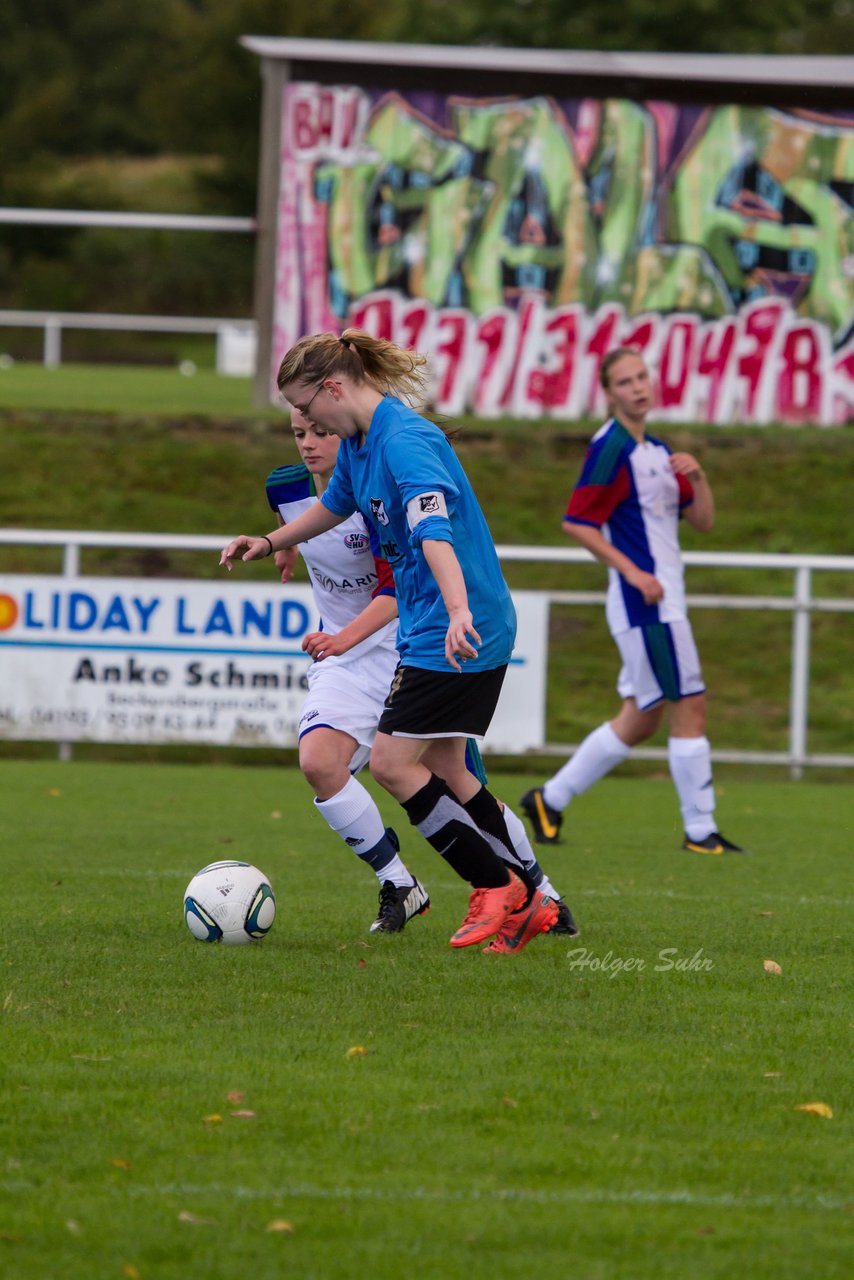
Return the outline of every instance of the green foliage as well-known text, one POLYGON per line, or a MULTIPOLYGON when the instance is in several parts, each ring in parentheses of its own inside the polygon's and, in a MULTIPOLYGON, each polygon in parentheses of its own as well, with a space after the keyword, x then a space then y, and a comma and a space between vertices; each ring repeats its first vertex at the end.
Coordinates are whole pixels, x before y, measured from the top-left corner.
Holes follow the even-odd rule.
MULTIPOLYGON (((397 937, 371 936, 376 881, 314 814, 305 782, 292 770, 0 762, 0 821, 8 847, 16 849, 15 901, 0 938, 3 1037, 0 1250, 9 1277, 236 1277, 399 1280, 401 1275, 473 1280, 528 1273, 532 1265, 600 1280, 839 1279, 850 1274, 850 1053, 846 1047, 851 967, 840 873, 847 857, 845 789, 806 784, 731 784, 721 800, 728 830, 753 849, 750 859, 706 859, 679 853, 675 802, 669 782, 611 778, 574 804, 571 844, 548 852, 547 868, 581 923, 581 939, 540 938, 514 958, 453 951, 446 942, 465 911, 465 887, 417 836, 400 828, 408 860, 429 889, 434 906, 397 937), (270 875, 280 906, 271 936, 257 946, 226 948, 195 943, 181 921, 181 893, 199 866, 221 857, 247 857, 270 875), (831 1106, 832 1120, 795 1110, 817 1100, 831 1106)), ((501 777, 499 792, 512 803, 533 778, 501 777)))
MULTIPOLYGON (((47 0, 35 6, 20 0, 6 0, 0 15, 0 205, 250 215, 256 203, 261 81, 257 58, 239 45, 242 34, 566 49, 614 49, 740 53, 834 53, 845 47, 851 20, 851 0, 763 0, 748 7, 733 0, 633 0, 615 10, 587 0, 568 8, 559 0, 475 0, 463 6, 444 0, 395 0, 384 7, 358 0, 345 6, 326 0, 305 7, 288 0, 153 0, 145 4, 100 0, 74 5, 47 0), (157 173, 139 162, 173 156, 172 173, 157 173)), ((9 227, 0 246, 0 306, 246 315, 251 305, 252 247, 249 238, 107 232, 9 227), (121 290, 121 308, 115 305, 117 284, 121 290)))
POLYGON ((630 0, 617 8, 605 8, 594 0, 580 0, 569 9, 561 0, 507 0, 458 6, 446 0, 427 0, 412 12, 411 34, 396 38, 435 43, 484 44, 523 48, 590 49, 662 52, 744 53, 837 52, 845 45, 833 43, 832 31, 842 34, 845 23, 850 21, 850 8, 825 0, 809 5, 803 0, 786 0, 780 4, 761 3, 747 7, 735 0, 630 0))

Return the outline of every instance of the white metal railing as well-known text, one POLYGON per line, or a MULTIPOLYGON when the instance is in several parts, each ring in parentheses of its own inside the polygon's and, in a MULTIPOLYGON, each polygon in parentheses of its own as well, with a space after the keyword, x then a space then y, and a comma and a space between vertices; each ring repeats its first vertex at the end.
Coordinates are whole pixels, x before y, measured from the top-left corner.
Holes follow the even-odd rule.
POLYGON ((41 225, 76 227, 108 227, 128 229, 141 229, 254 233, 257 229, 257 222, 255 218, 212 215, 184 215, 119 211, 70 210, 41 208, 3 207, 0 211, 0 224, 41 225))
POLYGON ((62 363, 62 329, 78 329, 138 332, 159 332, 216 334, 218 339, 231 332, 256 334, 256 323, 253 319, 213 317, 186 317, 147 315, 127 315, 111 313, 84 313, 52 311, 0 310, 0 327, 35 327, 44 329, 43 362, 46 368, 56 368, 62 363))
MULTIPOLYGON (((134 332, 213 333, 220 340, 231 330, 256 333, 255 319, 241 319, 65 312, 57 310, 1 310, 0 326, 10 328, 36 327, 44 329, 43 362, 49 369, 61 365, 62 329, 108 330, 134 332)), ((256 218, 212 215, 186 215, 116 211, 72 210, 16 207, 0 207, 0 224, 135 229, 253 234, 257 232, 256 218)))
MULTIPOLYGON (((788 750, 784 752, 748 751, 714 748, 713 759, 721 762, 787 765, 793 777, 799 778, 807 766, 854 767, 854 754, 813 754, 807 750, 809 700, 811 616, 815 613, 854 613, 854 598, 839 596, 826 598, 813 595, 813 574, 824 572, 854 573, 854 556, 766 553, 689 551, 682 554, 687 567, 782 571, 792 575, 792 590, 790 595, 763 596, 740 594, 688 594, 688 604, 693 608, 724 608, 789 612, 793 613, 789 710, 788 750)), ((63 576, 76 577, 80 575, 80 553, 84 548, 105 547, 216 552, 234 535, 196 535, 53 530, 0 529, 0 545, 52 546, 63 548, 63 576)), ((589 564, 594 561, 586 550, 572 547, 497 546, 498 555, 503 562, 589 564)), ((605 596, 603 591, 543 590, 552 604, 603 605, 605 596)), ((569 755, 577 744, 545 744, 540 754, 569 755)), ((666 749, 652 747, 635 749, 637 758, 665 759, 666 749)))

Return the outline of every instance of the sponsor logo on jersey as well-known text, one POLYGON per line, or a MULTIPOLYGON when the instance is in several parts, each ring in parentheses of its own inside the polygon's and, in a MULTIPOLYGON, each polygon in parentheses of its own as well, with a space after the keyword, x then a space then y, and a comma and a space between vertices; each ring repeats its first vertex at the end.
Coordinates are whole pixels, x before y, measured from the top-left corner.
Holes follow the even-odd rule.
POLYGON ((385 510, 383 500, 378 498, 371 497, 370 502, 371 512, 374 519, 380 524, 385 525, 389 525, 389 518, 385 510))
POLYGON ((310 571, 314 582, 325 591, 332 593, 339 593, 358 594, 373 590, 379 578, 375 572, 361 575, 355 575, 351 578, 345 577, 338 580, 323 572, 315 566, 311 566, 310 571))

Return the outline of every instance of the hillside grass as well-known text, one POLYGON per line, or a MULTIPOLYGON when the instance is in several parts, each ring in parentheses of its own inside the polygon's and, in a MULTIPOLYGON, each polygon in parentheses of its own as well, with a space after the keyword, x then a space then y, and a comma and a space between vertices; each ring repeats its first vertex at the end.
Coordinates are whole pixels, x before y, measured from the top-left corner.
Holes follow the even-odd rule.
MULTIPOLYGON (((298 460, 283 412, 250 410, 248 381, 201 373, 189 379, 170 372, 65 368, 21 377, 16 404, 11 393, 20 367, 0 372, 0 434, 4 466, 0 471, 0 517, 4 526, 220 534, 263 531, 273 524, 263 493, 263 480, 271 467, 298 460), (105 410, 105 406, 134 405, 134 412, 105 410)), ((850 478, 854 471, 854 431, 842 429, 659 427, 672 445, 695 452, 711 479, 718 507, 716 528, 707 537, 683 528, 685 549, 850 554, 850 478)), ((560 520, 594 423, 465 422, 457 445, 499 544, 567 545, 560 520)), ((693 618, 710 695, 710 735, 715 746, 745 750, 786 750, 791 613, 696 608, 693 618)), ((547 736, 552 743, 573 743, 612 712, 618 659, 599 607, 554 607, 552 621, 547 736)), ((813 616, 809 749, 818 752, 850 751, 854 732, 854 667, 850 662, 853 615, 829 612, 813 616)), ((217 577, 216 556, 155 551, 92 551, 83 554, 83 571, 124 575, 217 577)), ((687 583, 692 593, 790 594, 793 576, 781 571, 692 569, 687 583)), ((506 576, 514 587, 602 590, 605 572, 592 562, 589 566, 506 565, 506 576)), ((58 571, 59 551, 0 545, 0 571, 58 571)), ((817 595, 854 595, 852 575, 821 573, 813 586, 817 595)), ((270 566, 245 567, 246 575, 266 576, 270 566)))

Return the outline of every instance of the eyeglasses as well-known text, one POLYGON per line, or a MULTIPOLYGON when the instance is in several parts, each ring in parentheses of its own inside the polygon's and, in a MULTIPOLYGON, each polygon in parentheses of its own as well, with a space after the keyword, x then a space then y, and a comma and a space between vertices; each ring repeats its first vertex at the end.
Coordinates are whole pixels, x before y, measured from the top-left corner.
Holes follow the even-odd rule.
POLYGON ((303 416, 308 417, 310 408, 315 398, 323 388, 325 384, 322 382, 317 388, 307 404, 303 406, 294 404, 293 406, 303 416))

